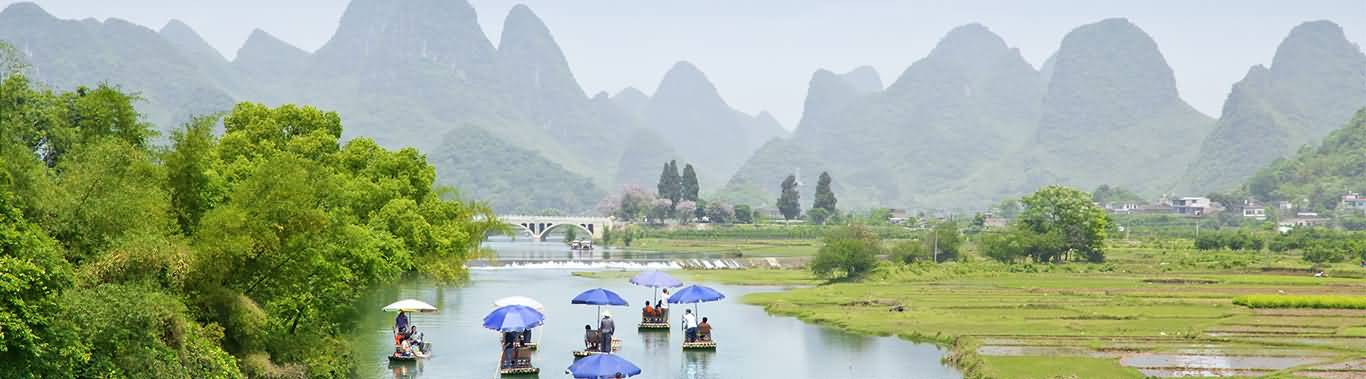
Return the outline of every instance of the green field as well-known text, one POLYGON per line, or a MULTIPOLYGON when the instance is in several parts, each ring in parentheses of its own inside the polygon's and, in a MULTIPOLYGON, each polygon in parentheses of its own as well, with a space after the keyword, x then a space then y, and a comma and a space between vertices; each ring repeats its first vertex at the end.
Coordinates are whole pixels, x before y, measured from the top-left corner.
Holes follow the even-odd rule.
MULTIPOLYGON (((1255 309, 1233 303, 1240 296, 1278 295, 1293 299, 1331 299, 1366 293, 1366 280, 1350 277, 1315 278, 1306 270, 1287 272, 1278 268, 1292 268, 1294 257, 1288 254, 1199 252, 1191 249, 1137 247, 1111 250, 1109 264, 1007 265, 983 261, 938 265, 883 265, 863 282, 827 284, 745 296, 744 302, 763 306, 770 312, 863 334, 890 335, 948 346, 953 353, 946 361, 962 368, 969 377, 1010 378, 1124 378, 1166 373, 1186 366, 1177 359, 1239 358, 1231 368, 1197 370, 1207 375, 1265 376, 1366 377, 1366 337, 1366 309, 1255 309)), ((681 271, 688 279, 740 284, 798 284, 819 282, 802 271, 757 270, 753 271, 681 271)), ((1348 276, 1355 267, 1342 266, 1330 272, 1348 276)))

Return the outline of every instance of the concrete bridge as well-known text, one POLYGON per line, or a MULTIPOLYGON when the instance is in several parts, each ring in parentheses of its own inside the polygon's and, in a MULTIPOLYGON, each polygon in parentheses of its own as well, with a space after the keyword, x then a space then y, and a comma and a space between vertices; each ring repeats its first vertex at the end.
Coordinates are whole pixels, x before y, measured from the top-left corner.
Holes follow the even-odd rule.
POLYGON ((604 217, 580 217, 546 216, 510 215, 497 216, 503 223, 519 227, 536 240, 541 241, 552 231, 561 227, 572 227, 577 228, 596 239, 600 239, 606 229, 612 227, 612 219, 604 217))

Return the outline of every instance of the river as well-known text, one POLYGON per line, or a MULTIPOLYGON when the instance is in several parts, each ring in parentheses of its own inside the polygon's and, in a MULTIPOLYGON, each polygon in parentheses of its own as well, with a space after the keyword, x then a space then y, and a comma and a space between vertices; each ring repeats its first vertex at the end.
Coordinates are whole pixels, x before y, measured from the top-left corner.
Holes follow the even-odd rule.
MULTIPOLYGON (((632 254, 630 258, 609 258, 598 255, 572 256, 563 245, 555 243, 493 242, 485 244, 497 252, 499 262, 471 269, 470 281, 458 286, 442 286, 423 280, 410 280, 379 288, 362 302, 361 307, 374 310, 363 315, 356 340, 361 378, 498 378, 499 335, 481 327, 482 318, 491 310, 494 299, 517 295, 535 298, 545 304, 546 324, 532 333, 540 346, 532 361, 541 371, 539 378, 568 378, 563 371, 574 361, 570 351, 582 349, 583 325, 592 323, 596 329, 595 307, 570 304, 569 300, 583 290, 602 286, 620 294, 631 303, 631 307, 607 307, 615 317, 623 348, 617 353, 640 367, 644 373, 636 378, 859 378, 863 379, 926 378, 961 378, 957 371, 939 362, 945 352, 934 345, 913 343, 893 337, 860 336, 804 323, 792 317, 770 316, 759 307, 740 303, 743 294, 761 291, 779 291, 781 287, 709 285, 728 295, 725 301, 700 304, 701 314, 710 318, 719 347, 713 352, 682 351, 683 333, 677 327, 668 332, 637 332, 641 302, 653 298, 653 289, 635 286, 622 279, 594 279, 571 276, 572 271, 664 267, 648 255, 632 254), (412 320, 433 344, 433 356, 417 365, 389 365, 384 353, 392 348, 392 314, 378 311, 386 303, 410 297, 431 303, 440 309, 440 313, 412 315, 412 320)), ((674 305, 673 323, 678 325, 683 305, 674 305)))

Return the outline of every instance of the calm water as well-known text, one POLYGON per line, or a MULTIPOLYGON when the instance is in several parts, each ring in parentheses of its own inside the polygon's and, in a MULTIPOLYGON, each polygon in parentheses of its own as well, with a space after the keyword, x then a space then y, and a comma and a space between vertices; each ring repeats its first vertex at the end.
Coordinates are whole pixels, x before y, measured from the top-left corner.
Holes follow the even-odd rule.
MULTIPOLYGON (((944 353, 933 345, 916 344, 890 337, 864 337, 803 323, 795 318, 769 316, 759 307, 742 304, 739 300, 745 293, 781 290, 775 287, 709 285, 729 296, 721 302, 701 304, 701 314, 710 318, 719 347, 715 352, 683 352, 680 346, 684 334, 676 328, 668 332, 637 332, 639 308, 644 300, 653 298, 652 289, 632 285, 625 280, 598 280, 571 276, 571 271, 655 266, 648 257, 623 261, 596 257, 569 257, 562 244, 490 243, 501 258, 519 262, 517 266, 473 268, 470 282, 460 286, 439 286, 425 281, 409 281, 380 289, 363 305, 375 310, 363 319, 357 347, 362 377, 443 378, 498 378, 499 335, 480 326, 483 316, 492 309, 494 299, 517 295, 532 297, 545 304, 546 325, 532 332, 540 347, 532 362, 541 369, 540 378, 566 378, 565 369, 574 361, 570 352, 582 348, 583 325, 592 323, 596 329, 595 307, 568 304, 572 297, 584 290, 600 286, 617 292, 631 302, 631 307, 611 307, 623 345, 618 354, 642 368, 643 374, 635 378, 958 378, 962 375, 938 362, 944 353), (440 313, 415 315, 411 318, 433 343, 433 357, 419 364, 390 366, 384 354, 392 348, 392 314, 378 311, 385 303, 404 298, 416 298, 440 307, 440 313), (539 262, 529 258, 549 254, 539 262)), ((674 305, 673 324, 678 325, 683 306, 674 305)))

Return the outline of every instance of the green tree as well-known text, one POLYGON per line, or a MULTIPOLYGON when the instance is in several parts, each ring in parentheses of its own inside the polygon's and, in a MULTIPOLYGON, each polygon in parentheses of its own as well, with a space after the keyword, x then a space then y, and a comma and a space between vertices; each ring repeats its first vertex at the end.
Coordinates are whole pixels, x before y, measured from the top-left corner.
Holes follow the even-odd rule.
POLYGON ((58 298, 62 291, 72 285, 73 279, 70 265, 64 260, 58 244, 35 224, 27 221, 13 204, 13 196, 3 190, 9 185, 10 177, 0 171, 0 332, 0 377, 62 377, 71 375, 61 362, 79 356, 80 350, 71 351, 72 341, 58 333, 54 325, 63 317, 58 304, 58 298))
POLYGON ((681 200, 683 193, 682 183, 676 163, 677 162, 672 160, 664 164, 657 187, 657 197, 660 199, 666 199, 670 201, 670 209, 681 200))
POLYGON ((841 227, 826 234, 823 239, 823 244, 810 266, 813 273, 821 277, 833 279, 858 279, 873 269, 877 263, 877 256, 883 252, 882 243, 878 236, 866 227, 861 225, 851 225, 845 227, 841 227))
POLYGON ((1098 187, 1092 194, 1092 201, 1103 205, 1111 203, 1132 202, 1138 202, 1143 201, 1141 197, 1126 189, 1120 187, 1103 184, 1098 187))
POLYGON ((1048 186, 1022 199, 1024 209, 1015 225, 1039 235, 1056 236, 1063 242, 1056 251, 1040 251, 1035 258, 1041 261, 1062 261, 1075 254, 1079 258, 1093 262, 1100 262, 1104 260, 1103 244, 1109 222, 1108 215, 1092 202, 1091 196, 1083 192, 1060 186, 1048 186))
POLYGON ((960 256, 960 249, 962 242, 962 238, 958 223, 954 221, 946 221, 935 225, 931 232, 930 236, 922 241, 926 245, 927 249, 931 254, 931 258, 939 262, 950 260, 957 260, 960 256))
POLYGON ((824 208, 812 208, 807 211, 806 214, 807 219, 809 223, 820 225, 825 223, 831 215, 829 211, 824 208))
POLYGON ((740 224, 750 224, 754 223, 754 212, 749 205, 740 204, 734 206, 735 223, 740 224))
POLYGON ((836 206, 837 200, 831 189, 831 184, 832 180, 828 172, 823 172, 819 175, 817 186, 815 190, 812 209, 822 209, 826 210, 827 215, 834 215, 837 211, 836 206))
POLYGON ((186 235, 192 235, 204 213, 213 208, 224 196, 224 180, 213 167, 215 160, 216 140, 213 134, 213 128, 219 117, 201 117, 193 120, 181 129, 173 132, 171 137, 172 147, 165 155, 163 160, 167 173, 168 184, 167 189, 170 194, 171 206, 181 229, 186 235))
POLYGON ((781 182, 781 194, 777 201, 777 205, 785 220, 790 220, 798 218, 801 214, 801 210, 799 202, 799 193, 797 187, 796 179, 794 175, 789 175, 781 182))
POLYGON ((564 239, 566 242, 573 241, 577 239, 577 228, 571 226, 567 226, 564 235, 564 239))
POLYGON ((700 201, 699 196, 700 188, 695 170, 691 164, 686 164, 682 173, 680 190, 681 192, 681 199, 689 201, 698 202, 700 201))
POLYGON ((716 224, 728 224, 736 221, 737 217, 736 211, 739 207, 733 207, 720 201, 714 200, 706 203, 706 214, 710 222, 716 224))
POLYGON ((24 54, 22 53, 12 45, 4 41, 0 41, 0 80, 3 80, 10 76, 21 75, 25 74, 30 66, 24 58, 24 54))

